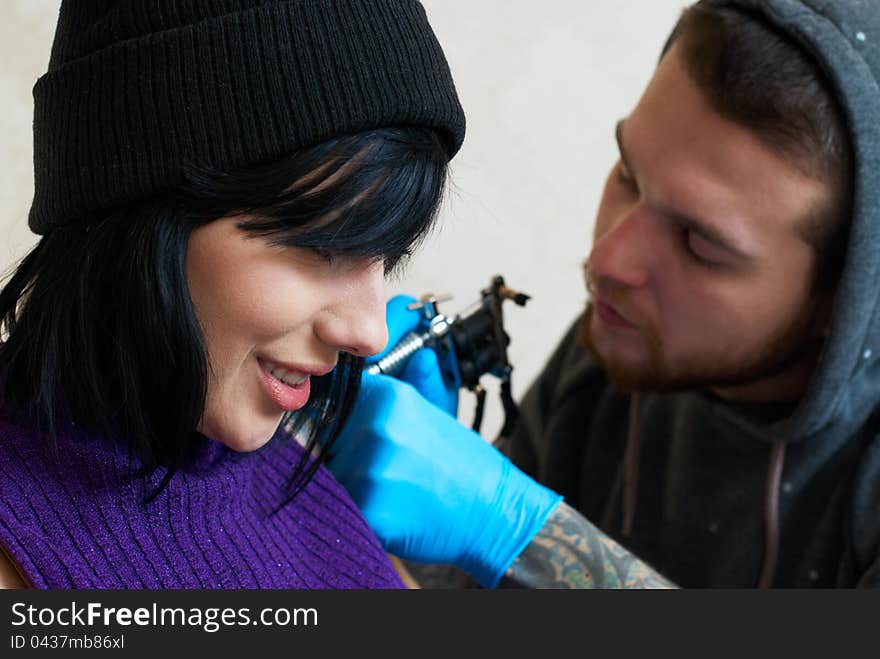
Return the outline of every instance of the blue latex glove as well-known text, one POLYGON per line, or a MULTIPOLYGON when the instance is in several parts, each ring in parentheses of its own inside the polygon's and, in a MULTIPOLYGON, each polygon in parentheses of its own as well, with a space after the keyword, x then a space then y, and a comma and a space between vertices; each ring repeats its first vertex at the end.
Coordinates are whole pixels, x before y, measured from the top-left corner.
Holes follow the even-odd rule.
POLYGON ((562 497, 525 475, 490 444, 427 401, 412 386, 386 375, 364 375, 357 403, 332 452, 328 466, 352 496, 387 551, 410 561, 456 565, 473 576, 482 585, 493 588, 517 555, 531 542, 562 497))
MULTIPOLYGON (((414 386, 422 396, 452 416, 457 416, 458 402, 458 393, 461 383, 454 354, 447 354, 442 365, 436 351, 430 348, 423 348, 410 357, 403 369, 396 377, 414 386)), ((416 301, 412 296, 398 295, 390 299, 386 306, 386 320, 389 337, 388 343, 382 352, 367 359, 367 365, 374 363, 385 356, 405 335, 413 331, 423 331, 427 329, 428 323, 421 311, 407 309, 408 305, 416 301)))

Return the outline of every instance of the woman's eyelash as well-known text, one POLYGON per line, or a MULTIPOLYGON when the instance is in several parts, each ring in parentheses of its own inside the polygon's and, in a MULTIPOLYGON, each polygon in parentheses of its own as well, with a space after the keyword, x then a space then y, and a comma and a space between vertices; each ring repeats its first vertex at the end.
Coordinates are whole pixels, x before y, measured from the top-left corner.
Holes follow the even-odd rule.
POLYGON ((311 248, 311 251, 323 260, 329 263, 333 262, 334 258, 333 254, 329 251, 324 249, 316 248, 311 248))

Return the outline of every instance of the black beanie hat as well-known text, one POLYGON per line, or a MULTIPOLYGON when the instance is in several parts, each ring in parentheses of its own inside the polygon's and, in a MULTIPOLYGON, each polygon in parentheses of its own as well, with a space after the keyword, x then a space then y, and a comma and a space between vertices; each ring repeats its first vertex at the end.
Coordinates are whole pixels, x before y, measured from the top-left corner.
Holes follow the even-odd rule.
POLYGON ((44 234, 56 226, 85 221, 96 212, 150 196, 182 182, 182 164, 191 163, 220 168, 236 168, 269 161, 338 135, 387 126, 421 126, 436 129, 452 158, 464 140, 465 120, 445 58, 420 3, 415 0, 63 0, 48 70, 35 84, 34 148, 35 194, 28 225, 35 233, 44 234))

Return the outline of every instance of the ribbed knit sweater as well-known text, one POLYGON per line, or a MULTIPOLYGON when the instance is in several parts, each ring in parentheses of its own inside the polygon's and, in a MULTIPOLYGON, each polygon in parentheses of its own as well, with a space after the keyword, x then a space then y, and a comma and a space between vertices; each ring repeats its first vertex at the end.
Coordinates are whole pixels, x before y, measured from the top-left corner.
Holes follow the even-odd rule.
POLYGON ((167 487, 149 505, 144 503, 145 494, 161 480, 161 472, 146 478, 132 474, 137 462, 127 450, 114 443, 74 430, 60 437, 57 451, 32 431, 14 424, 0 411, 0 544, 31 586, 38 588, 160 589, 195 588, 402 588, 403 584, 357 508, 329 471, 322 467, 303 492, 273 515, 272 510, 285 500, 290 475, 304 449, 281 429, 266 446, 253 453, 237 453, 217 442, 205 439, 199 446, 193 460, 173 477, 167 487))

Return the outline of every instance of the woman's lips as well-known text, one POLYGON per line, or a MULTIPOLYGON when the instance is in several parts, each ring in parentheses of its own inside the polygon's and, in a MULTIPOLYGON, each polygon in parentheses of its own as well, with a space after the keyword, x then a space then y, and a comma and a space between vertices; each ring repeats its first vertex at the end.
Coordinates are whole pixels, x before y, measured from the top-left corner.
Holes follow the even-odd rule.
POLYGON ((610 305, 597 299, 593 303, 596 313, 604 324, 615 328, 624 329, 635 329, 635 325, 630 322, 613 307, 610 305))
POLYGON ((261 381, 270 399, 281 409, 287 411, 299 410, 307 404, 310 394, 310 377, 307 373, 305 377, 299 384, 292 386, 278 379, 269 372, 266 365, 262 360, 258 360, 261 381))

